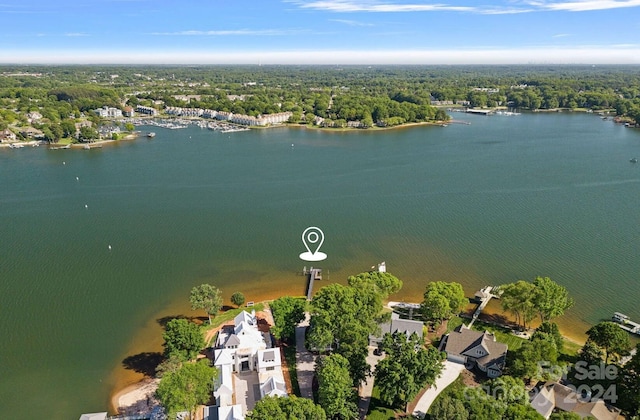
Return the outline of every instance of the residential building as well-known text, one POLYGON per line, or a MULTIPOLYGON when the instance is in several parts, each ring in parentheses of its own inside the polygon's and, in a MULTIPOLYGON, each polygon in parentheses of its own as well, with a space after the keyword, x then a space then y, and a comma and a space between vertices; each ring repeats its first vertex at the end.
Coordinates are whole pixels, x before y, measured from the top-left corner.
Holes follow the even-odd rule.
POLYGON ((16 141, 16 136, 11 130, 7 129, 0 131, 0 143, 11 142, 16 141))
POLYGON ((157 110, 154 108, 141 105, 137 105, 136 109, 135 111, 139 113, 147 115, 154 116, 157 114, 157 110))
POLYGON ((234 324, 223 328, 218 335, 214 351, 214 365, 220 372, 216 382, 214 395, 217 407, 223 408, 234 405, 234 388, 242 377, 252 376, 252 380, 257 386, 253 389, 247 389, 245 393, 252 393, 252 395, 235 395, 235 403, 241 405, 243 414, 254 407, 248 405, 247 401, 256 401, 266 396, 288 396, 281 366, 281 355, 279 347, 274 349, 270 333, 259 331, 255 310, 250 313, 243 311, 234 318, 234 324), (244 375, 235 378, 234 375, 244 375))
POLYGON ((104 106, 101 108, 97 109, 94 111, 99 117, 104 118, 118 118, 123 116, 122 110, 116 108, 104 106))
POLYGON ((125 106, 122 112, 124 117, 132 117, 136 114, 135 113, 134 109, 130 106, 125 106))
POLYGON ((374 346, 378 346, 380 345, 385 334, 388 333, 392 334, 398 332, 404 333, 408 337, 415 333, 421 340, 423 336, 423 329, 424 325, 423 322, 405 319, 400 319, 400 317, 397 313, 393 312, 390 321, 379 325, 381 332, 379 336, 373 335, 369 335, 369 345, 374 346))
POLYGON ((531 401, 532 407, 547 420, 554 411, 560 411, 571 412, 577 414, 582 418, 588 417, 598 420, 615 420, 622 418, 620 410, 607 404, 602 399, 597 399, 583 398, 570 387, 561 384, 557 382, 547 382, 535 389, 535 394, 531 401))
POLYGON ((447 352, 447 359, 451 361, 464 364, 471 368, 476 366, 490 378, 494 378, 500 376, 505 365, 508 346, 505 344, 497 341, 495 335, 487 331, 483 332, 472 330, 464 325, 462 325, 443 338, 440 348, 447 352))

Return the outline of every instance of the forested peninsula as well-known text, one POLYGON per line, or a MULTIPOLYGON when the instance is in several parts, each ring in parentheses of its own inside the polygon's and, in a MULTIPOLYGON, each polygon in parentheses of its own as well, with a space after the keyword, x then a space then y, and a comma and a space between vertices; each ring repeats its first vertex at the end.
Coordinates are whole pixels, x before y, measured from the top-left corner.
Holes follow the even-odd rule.
MULTIPOLYGON (((140 106, 161 117, 168 108, 203 109, 252 117, 288 113, 284 123, 333 129, 362 129, 399 126, 412 123, 444 122, 450 118, 446 110, 452 107, 487 108, 501 107, 532 111, 565 109, 607 112, 632 125, 640 125, 640 73, 637 66, 170 66, 2 66, 0 70, 0 141, 23 141, 34 138, 54 143, 64 140, 71 142, 94 140, 105 135, 101 127, 113 125, 119 121, 112 115, 130 115, 140 106), (99 113, 99 109, 114 110, 115 114, 99 113)), ((108 136, 118 139, 118 134, 106 130, 108 136)))

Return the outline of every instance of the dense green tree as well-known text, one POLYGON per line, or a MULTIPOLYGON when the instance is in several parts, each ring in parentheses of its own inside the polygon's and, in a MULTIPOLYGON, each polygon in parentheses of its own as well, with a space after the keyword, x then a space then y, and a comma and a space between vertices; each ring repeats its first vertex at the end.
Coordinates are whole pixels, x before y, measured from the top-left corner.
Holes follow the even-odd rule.
POLYGON ((558 353, 561 353, 564 345, 564 339, 561 333, 557 324, 549 321, 545 321, 540 324, 536 329, 532 337, 534 340, 541 334, 547 334, 553 338, 555 342, 558 353))
POLYGON ((430 321, 439 322, 445 319, 448 319, 462 311, 467 304, 468 300, 465 296, 462 286, 456 282, 449 283, 440 281, 428 283, 424 295, 424 299, 421 305, 421 309, 425 318, 430 321))
POLYGON ((88 141, 95 140, 99 138, 99 135, 97 131, 91 127, 87 126, 82 126, 79 131, 79 139, 82 141, 88 141))
POLYGON ((378 327, 376 320, 382 309, 382 303, 380 295, 376 290, 343 286, 339 284, 331 284, 320 289, 314 297, 311 303, 311 315, 310 328, 307 338, 308 343, 311 348, 321 351, 331 348, 335 352, 342 355, 350 362, 351 374, 355 386, 364 380, 369 370, 369 366, 366 361, 369 334, 375 333, 378 327))
POLYGON ((534 292, 533 302, 540 316, 541 322, 549 321, 553 318, 563 315, 565 311, 573 306, 573 299, 569 297, 568 292, 566 288, 556 283, 548 277, 538 277, 534 279, 533 283, 535 287, 534 292))
POLYGON ((163 335, 165 352, 166 357, 176 356, 183 361, 194 359, 197 355, 205 346, 204 337, 199 327, 195 324, 185 319, 172 319, 167 324, 163 335))
POLYGON ((470 418, 469 413, 465 407, 464 403, 459 399, 454 398, 450 396, 445 396, 435 400, 429 410, 429 418, 432 420, 466 420, 470 418))
POLYGON ((284 296, 275 300, 269 304, 274 319, 275 325, 271 327, 271 332, 276 339, 291 341, 295 338, 295 329, 298 323, 305 319, 305 300, 288 296, 284 296))
POLYGON ((409 338, 403 333, 385 334, 381 347, 386 354, 385 358, 377 364, 375 372, 375 383, 380 390, 381 400, 392 407, 405 407, 418 393, 425 386, 433 384, 441 372, 444 355, 431 345, 426 349, 420 339, 414 334, 409 338))
POLYGON ((202 309, 205 310, 209 318, 209 324, 211 324, 211 318, 219 312, 223 304, 223 299, 220 290, 214 286, 209 284, 201 284, 203 285, 193 287, 190 293, 190 301, 192 310, 202 309))
POLYGON ((287 397, 266 397, 256 402, 253 410, 248 413, 246 417, 249 420, 326 420, 327 416, 321 406, 314 404, 312 400, 304 398, 298 398, 294 395, 287 397))
POLYGON ((529 400, 529 396, 522 379, 513 377, 513 376, 504 375, 487 382, 484 386, 490 396, 499 401, 503 401, 506 405, 521 404, 528 404, 529 400))
POLYGON ((318 382, 318 403, 325 411, 328 419, 356 419, 358 416, 356 401, 357 396, 353 387, 353 382, 350 376, 350 366, 348 360, 338 354, 334 354, 329 356, 322 356, 317 360, 315 369, 318 382))
POLYGON ((156 395, 170 418, 175 418, 175 414, 180 411, 188 411, 191 419, 195 418, 195 411, 196 407, 209 401, 213 390, 214 379, 217 375, 217 370, 213 367, 209 366, 209 361, 205 358, 203 361, 192 363, 185 363, 178 371, 168 372, 162 376, 156 392, 156 395))
POLYGON ((502 309, 512 313, 515 317, 518 324, 522 323, 522 327, 526 329, 528 323, 534 318, 537 311, 533 300, 535 285, 524 280, 520 280, 516 282, 504 285, 500 287, 500 298, 502 309))
POLYGON ((474 420, 488 420, 501 419, 508 405, 502 400, 498 400, 489 394, 485 392, 486 388, 482 387, 466 387, 464 394, 464 404, 470 414, 470 418, 474 420))
POLYGON ((600 347, 605 351, 605 362, 609 363, 609 355, 614 354, 620 356, 627 354, 631 346, 631 345, 628 333, 619 327, 616 323, 609 321, 605 321, 599 323, 592 327, 587 332, 588 340, 594 343, 600 347))
POLYGON ((503 416, 503 420, 544 420, 544 417, 537 412, 531 405, 527 404, 514 404, 508 406, 503 416))
POLYGON ((520 348, 510 353, 508 370, 510 375, 528 380, 535 379, 559 379, 553 377, 559 373, 558 364, 558 352, 553 337, 545 333, 541 333, 536 337, 523 343, 520 348))
POLYGON ((636 416, 640 415, 640 343, 636 347, 636 352, 631 358, 622 368, 616 382, 616 389, 618 392, 619 401, 616 405, 623 409, 630 416, 636 416))
POLYGON ((391 273, 375 271, 361 273, 355 276, 349 276, 347 279, 349 286, 357 288, 371 288, 379 292, 384 300, 386 298, 390 295, 398 292, 402 288, 403 282, 391 273))
POLYGON ((236 292, 232 294, 231 299, 230 299, 232 303, 238 307, 242 306, 244 304, 245 300, 245 295, 240 292, 236 292))
POLYGON ((562 411, 557 413, 552 413, 550 417, 549 416, 549 420, 581 420, 582 418, 579 414, 571 412, 569 412, 562 411))

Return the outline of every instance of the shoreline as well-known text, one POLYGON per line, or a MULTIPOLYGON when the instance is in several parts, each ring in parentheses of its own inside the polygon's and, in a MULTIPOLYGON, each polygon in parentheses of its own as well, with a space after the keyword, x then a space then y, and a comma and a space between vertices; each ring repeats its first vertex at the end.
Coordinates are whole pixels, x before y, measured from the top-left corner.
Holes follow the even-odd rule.
MULTIPOLYGON (((151 409, 154 402, 153 395, 159 382, 158 378, 148 376, 141 373, 124 370, 120 366, 111 373, 117 377, 108 400, 109 404, 108 411, 115 414, 123 411, 129 414, 133 414, 137 410, 151 409), (129 380, 124 380, 123 372, 128 372, 129 380)), ((560 327, 563 339, 581 347, 586 343, 577 331, 572 334, 560 327)), ((146 325, 135 337, 152 333, 157 335, 157 331, 160 327, 152 320, 153 329, 146 325)), ((155 351, 162 352, 162 345, 155 335, 151 338, 156 338, 155 342, 151 342, 146 351, 155 351)), ((484 314, 489 315, 499 314, 510 319, 508 315, 493 307, 487 307, 484 314)), ((264 303, 272 300, 274 296, 257 296, 255 303, 264 303)), ((400 301, 391 301, 383 302, 384 307, 388 307, 392 303, 412 303, 405 300, 400 301)), ((224 323, 206 332, 208 338, 225 324, 224 323)), ((170 311, 171 304, 160 313, 176 313, 175 309, 170 311)), ((489 321, 483 321, 498 325, 502 324, 489 321)))

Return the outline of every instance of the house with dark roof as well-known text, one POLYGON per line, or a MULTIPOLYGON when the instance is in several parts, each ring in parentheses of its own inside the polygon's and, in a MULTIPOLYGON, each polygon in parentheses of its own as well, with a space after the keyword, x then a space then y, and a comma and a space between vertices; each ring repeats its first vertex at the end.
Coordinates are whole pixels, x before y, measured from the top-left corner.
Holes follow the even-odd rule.
POLYGON ((423 330, 424 324, 420 321, 401 319, 399 315, 396 312, 392 313, 390 321, 379 325, 381 331, 381 335, 369 335, 369 346, 379 346, 385 334, 388 333, 392 334, 396 332, 405 333, 409 338, 414 332, 419 338, 423 338, 423 330))
POLYGON ((494 378, 500 376, 505 365, 508 346, 496 340, 495 335, 487 331, 483 332, 472 330, 464 325, 462 325, 445 337, 441 345, 441 349, 447 353, 447 359, 451 361, 464 364, 470 367, 476 366, 490 378, 494 378))
POLYGON ((560 411, 571 412, 577 414, 582 418, 586 417, 601 420, 616 420, 621 417, 621 410, 606 404, 602 399, 597 399, 583 398, 571 388, 556 382, 546 382, 542 386, 538 387, 531 401, 532 407, 547 420, 554 411, 560 411))

